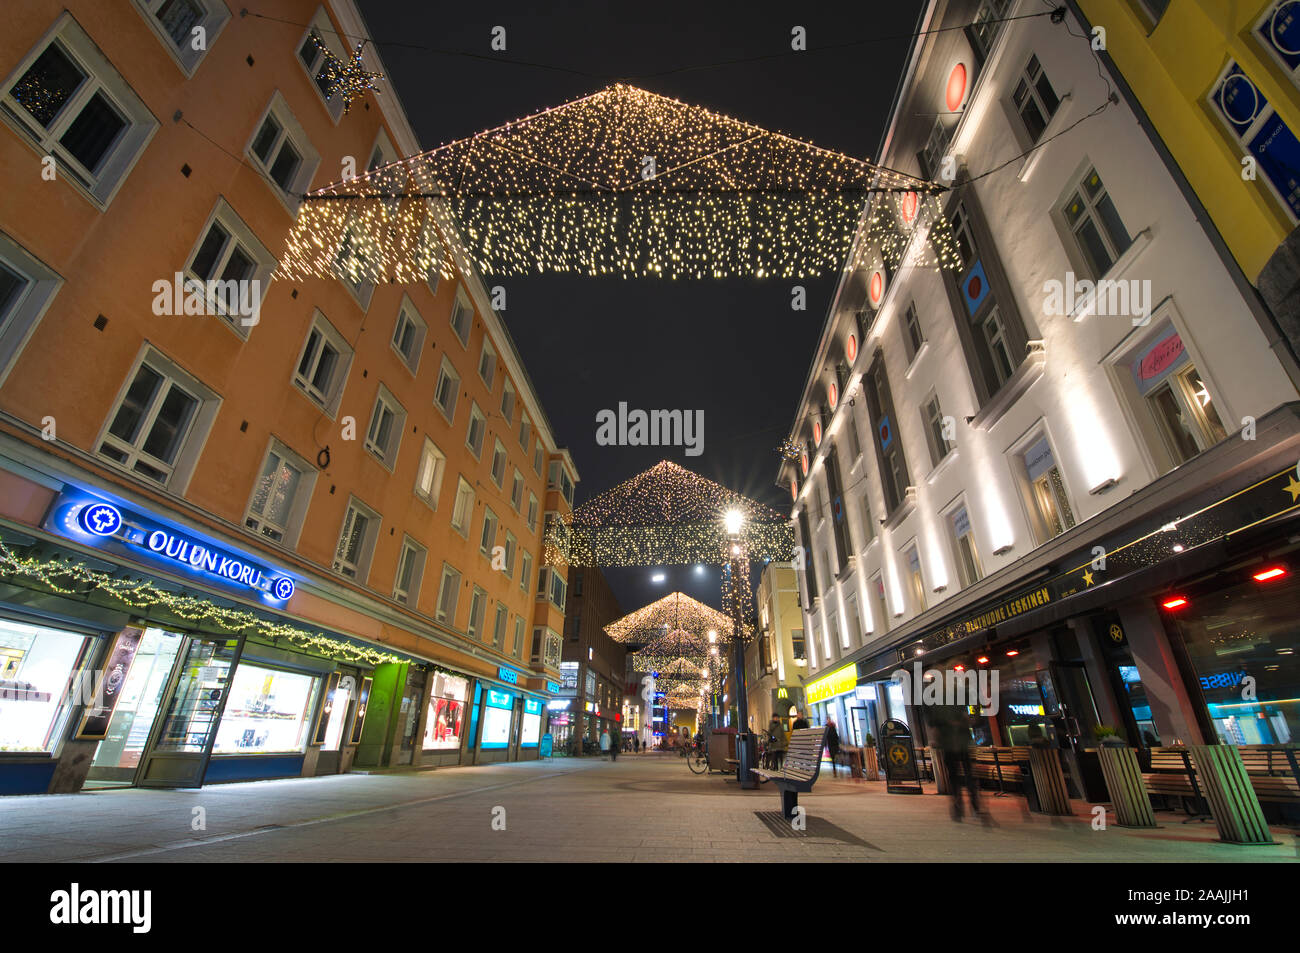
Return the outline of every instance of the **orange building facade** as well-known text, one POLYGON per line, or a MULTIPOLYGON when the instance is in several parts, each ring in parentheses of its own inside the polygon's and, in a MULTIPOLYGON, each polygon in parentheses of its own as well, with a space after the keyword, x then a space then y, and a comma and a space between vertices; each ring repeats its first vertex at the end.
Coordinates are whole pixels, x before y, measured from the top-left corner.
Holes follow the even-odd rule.
MULTIPOLYGON (((366 33, 352 0, 277 0, 272 21, 217 0, 33 0, 10 12, 0 46, 0 165, 7 182, 0 217, 0 793, 74 791, 88 784, 191 785, 222 780, 326 774, 367 766, 462 764, 536 757, 543 747, 547 701, 558 689, 567 571, 543 565, 545 526, 571 508, 577 468, 560 447, 483 279, 468 266, 415 286, 272 279, 303 192, 421 151, 395 91, 385 82, 345 106, 328 73, 366 33)), ((366 69, 384 70, 373 45, 366 47, 366 69)))

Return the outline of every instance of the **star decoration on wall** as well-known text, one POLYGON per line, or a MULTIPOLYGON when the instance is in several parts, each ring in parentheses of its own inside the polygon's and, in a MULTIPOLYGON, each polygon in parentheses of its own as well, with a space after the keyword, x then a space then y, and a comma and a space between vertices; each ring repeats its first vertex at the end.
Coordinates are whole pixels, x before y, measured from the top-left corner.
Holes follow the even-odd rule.
POLYGON ((357 45, 346 62, 340 58, 313 33, 313 40, 325 58, 321 75, 329 88, 325 98, 330 99, 336 96, 342 101, 344 114, 348 114, 353 101, 360 98, 369 90, 380 92, 378 82, 384 78, 382 73, 364 70, 362 63, 362 54, 365 41, 357 45))

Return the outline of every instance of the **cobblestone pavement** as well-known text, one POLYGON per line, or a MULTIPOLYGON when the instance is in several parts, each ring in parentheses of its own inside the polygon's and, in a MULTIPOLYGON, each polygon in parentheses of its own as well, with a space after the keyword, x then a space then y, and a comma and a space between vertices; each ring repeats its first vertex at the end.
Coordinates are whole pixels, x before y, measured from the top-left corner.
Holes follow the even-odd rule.
POLYGON ((1249 847, 1220 844, 1213 823, 1182 823, 1181 815, 1161 813, 1157 830, 1092 829, 1089 805, 1075 801, 1076 817, 1055 819, 1026 813, 1022 797, 988 797, 989 821, 952 822, 946 797, 886 795, 883 783, 824 778, 799 801, 807 810, 807 830, 797 832, 779 816, 779 797, 772 784, 744 793, 722 775, 695 776, 672 754, 623 755, 615 764, 593 758, 217 785, 197 790, 112 790, 42 797, 0 797, 0 861, 270 862, 283 861, 821 861, 900 862, 913 861, 1296 862, 1300 857, 1295 829, 1274 827, 1275 846, 1249 847))

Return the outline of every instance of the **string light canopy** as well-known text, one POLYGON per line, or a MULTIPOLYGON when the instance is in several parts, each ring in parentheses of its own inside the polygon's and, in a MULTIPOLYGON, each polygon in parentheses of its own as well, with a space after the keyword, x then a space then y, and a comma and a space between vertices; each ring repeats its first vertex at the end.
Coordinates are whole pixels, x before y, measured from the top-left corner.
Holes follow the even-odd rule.
POLYGON ((786 561, 792 557, 794 543, 792 524, 777 511, 667 460, 577 507, 567 521, 556 521, 548 528, 546 553, 547 563, 589 566, 656 566, 698 563, 727 564, 733 539, 726 525, 727 514, 737 514, 741 522, 737 539, 750 559, 786 561))
POLYGON ((504 276, 543 273, 700 278, 713 277, 804 278, 879 263, 958 267, 957 249, 937 197, 944 187, 696 106, 622 83, 305 194, 277 274, 288 279, 331 276, 356 281, 416 283, 435 273, 451 279, 458 261, 470 262, 483 274, 504 276))
POLYGON ((673 592, 605 626, 604 630, 616 643, 644 645, 647 649, 657 645, 665 654, 685 656, 709 654, 706 646, 730 639, 731 621, 727 615, 681 592, 673 592), (709 637, 709 632, 717 632, 716 640, 709 637))

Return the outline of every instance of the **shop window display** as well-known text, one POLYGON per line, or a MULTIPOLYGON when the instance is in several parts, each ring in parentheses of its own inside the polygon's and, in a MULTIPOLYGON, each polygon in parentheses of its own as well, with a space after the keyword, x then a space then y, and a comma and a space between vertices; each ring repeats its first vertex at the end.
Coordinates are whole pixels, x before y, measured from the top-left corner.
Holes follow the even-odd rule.
POLYGON ((425 750, 458 750, 463 736, 464 717, 468 683, 466 679, 439 672, 435 674, 430 700, 423 745, 425 750))
POLYGON ((295 752, 304 750, 312 703, 318 679, 309 675, 275 670, 240 663, 230 684, 230 695, 218 730, 214 752, 220 754, 250 754, 268 752, 295 752))
POLYGON ((1290 744, 1300 741, 1300 662, 1296 654, 1300 649, 1300 587, 1292 581, 1259 584, 1252 581, 1203 595, 1195 595, 1188 606, 1172 620, 1181 637, 1218 742, 1231 745, 1290 744))
POLYGON ((68 715, 69 689, 74 674, 84 662, 88 638, 76 633, 0 620, 0 751, 52 752, 57 745, 61 729, 68 715))
POLYGON ((204 753, 216 727, 234 656, 235 641, 221 642, 195 638, 191 643, 162 725, 156 747, 159 751, 190 752, 204 753))
POLYGON ((89 777, 95 780, 127 780, 139 763, 162 698, 163 691, 184 638, 180 635, 155 628, 148 628, 145 632, 125 680, 118 702, 104 738, 97 748, 89 777))

